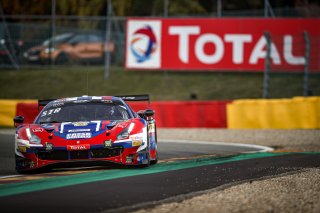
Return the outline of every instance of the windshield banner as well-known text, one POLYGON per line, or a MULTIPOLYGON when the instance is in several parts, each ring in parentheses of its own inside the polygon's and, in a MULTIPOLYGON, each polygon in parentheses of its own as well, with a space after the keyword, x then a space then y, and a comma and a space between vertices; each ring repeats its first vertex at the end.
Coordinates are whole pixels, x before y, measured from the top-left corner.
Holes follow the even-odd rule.
POLYGON ((270 19, 260 18, 223 18, 219 19, 215 18, 210 19, 196 18, 190 19, 186 18, 150 19, 135 19, 127 18, 126 49, 126 56, 125 65, 127 69, 181 70, 224 71, 255 71, 260 72, 265 69, 265 59, 267 52, 266 48, 267 44, 265 34, 268 33, 272 42, 270 47, 270 60, 272 69, 284 71, 303 71, 306 64, 311 72, 315 72, 320 70, 320 38, 320 28, 315 26, 320 26, 320 19, 302 19, 274 18, 270 19))

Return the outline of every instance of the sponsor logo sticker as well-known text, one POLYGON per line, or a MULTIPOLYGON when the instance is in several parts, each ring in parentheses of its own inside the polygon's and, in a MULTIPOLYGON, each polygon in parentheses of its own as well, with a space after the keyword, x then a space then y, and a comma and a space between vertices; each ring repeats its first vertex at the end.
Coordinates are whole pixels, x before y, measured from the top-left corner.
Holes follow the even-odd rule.
POLYGON ((89 132, 92 130, 88 129, 72 129, 70 130, 67 131, 71 133, 76 132, 89 132))
POLYGON ((161 64, 161 20, 129 20, 128 23, 127 37, 126 58, 126 64, 127 68, 160 68, 161 64))
POLYGON ((90 144, 84 144, 80 145, 67 145, 67 150, 69 151, 82 150, 86 150, 90 149, 90 144))
POLYGON ((87 132, 85 133, 69 133, 66 135, 66 139, 81 139, 90 138, 92 137, 91 133, 87 132))
POLYGON ((44 129, 42 128, 34 128, 36 129, 32 129, 32 132, 36 133, 37 132, 43 132, 44 129))
POLYGON ((74 126, 86 126, 90 123, 88 122, 76 122, 72 123, 74 126))

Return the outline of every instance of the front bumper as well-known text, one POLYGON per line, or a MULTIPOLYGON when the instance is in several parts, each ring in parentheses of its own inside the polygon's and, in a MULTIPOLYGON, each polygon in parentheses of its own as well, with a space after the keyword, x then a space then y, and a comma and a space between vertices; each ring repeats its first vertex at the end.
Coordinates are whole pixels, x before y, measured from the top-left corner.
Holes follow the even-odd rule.
POLYGON ((140 165, 147 164, 147 156, 146 152, 141 151, 137 153, 138 147, 134 147, 126 148, 122 146, 117 146, 106 148, 102 145, 92 145, 90 149, 84 150, 74 150, 70 151, 65 147, 56 147, 52 150, 48 151, 43 147, 25 147, 22 151, 21 147, 17 150, 20 152, 20 156, 16 154, 16 171, 24 171, 33 170, 48 166, 53 167, 59 167, 59 165, 82 166, 86 166, 87 164, 94 165, 110 165, 110 163, 124 165, 140 165), (81 164, 85 161, 84 165, 81 164))

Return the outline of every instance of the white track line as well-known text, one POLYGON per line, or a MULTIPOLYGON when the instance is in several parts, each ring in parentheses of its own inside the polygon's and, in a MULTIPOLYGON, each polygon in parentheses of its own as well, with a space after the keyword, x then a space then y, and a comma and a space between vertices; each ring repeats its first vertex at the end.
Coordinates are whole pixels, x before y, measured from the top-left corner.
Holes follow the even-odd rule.
POLYGON ((23 175, 11 175, 7 176, 0 176, 0 179, 11 178, 25 176, 23 175))
POLYGON ((0 135, 15 135, 15 131, 12 131, 0 130, 0 135))
POLYGON ((259 149, 259 151, 255 151, 243 152, 241 153, 247 153, 262 152, 266 152, 273 151, 274 149, 270 147, 258 145, 250 144, 237 143, 227 142, 217 142, 203 141, 199 141, 183 140, 168 139, 164 140, 159 140, 160 143, 175 143, 194 144, 198 144, 213 145, 228 146, 239 147, 243 147, 250 148, 259 149))

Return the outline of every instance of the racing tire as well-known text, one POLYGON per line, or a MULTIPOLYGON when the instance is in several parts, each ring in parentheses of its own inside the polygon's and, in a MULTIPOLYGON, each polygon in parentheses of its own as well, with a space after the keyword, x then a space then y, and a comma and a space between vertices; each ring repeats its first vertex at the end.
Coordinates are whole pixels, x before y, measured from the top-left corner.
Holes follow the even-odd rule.
POLYGON ((151 165, 150 154, 150 145, 149 136, 147 140, 148 142, 148 144, 145 150, 146 150, 147 161, 148 162, 139 166, 141 168, 145 168, 150 166, 151 165))
POLYGON ((33 169, 22 169, 18 166, 20 162, 24 161, 24 158, 21 157, 16 154, 15 155, 15 169, 17 173, 22 174, 35 174, 46 173, 51 172, 51 169, 48 167, 44 167, 33 169))
POLYGON ((136 167, 140 168, 146 168, 150 166, 151 165, 150 156, 149 152, 147 152, 147 163, 145 164, 141 164, 136 167))
POLYGON ((57 57, 55 61, 55 64, 60 65, 66 65, 71 64, 71 61, 69 56, 65 53, 60 53, 57 57))
POLYGON ((157 164, 158 160, 158 153, 156 151, 156 159, 155 160, 151 160, 150 162, 150 166, 151 165, 157 164))
MULTIPOLYGON (((151 165, 157 164, 158 160, 158 156, 157 145, 157 134, 156 134, 155 134, 156 147, 156 159, 155 160, 151 160, 150 162, 150 166, 151 165)), ((157 129, 156 128, 157 128, 155 124, 155 132, 155 133, 157 133, 157 129)))

